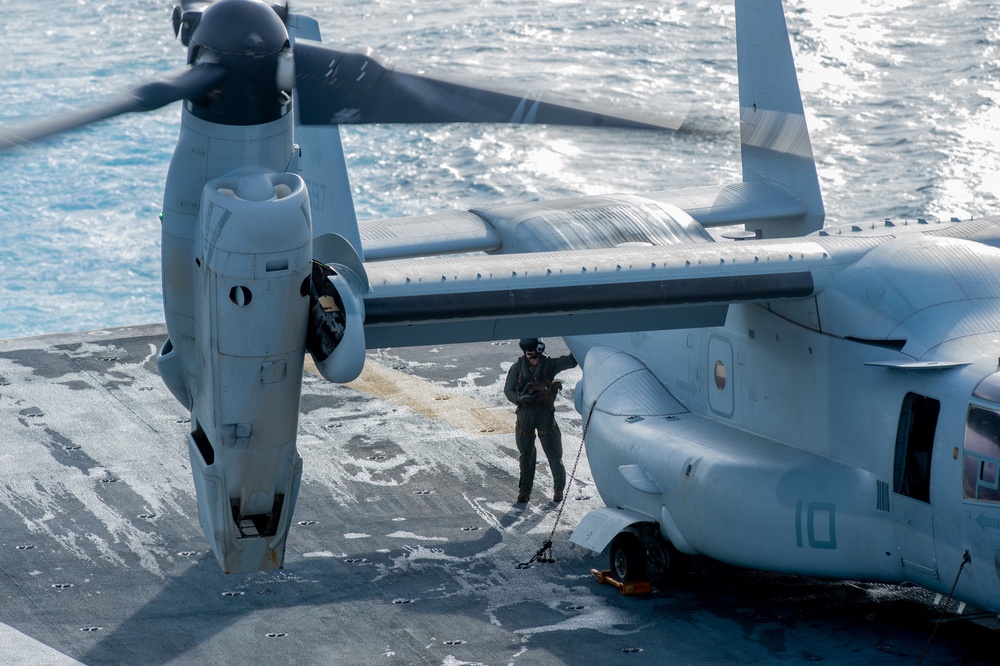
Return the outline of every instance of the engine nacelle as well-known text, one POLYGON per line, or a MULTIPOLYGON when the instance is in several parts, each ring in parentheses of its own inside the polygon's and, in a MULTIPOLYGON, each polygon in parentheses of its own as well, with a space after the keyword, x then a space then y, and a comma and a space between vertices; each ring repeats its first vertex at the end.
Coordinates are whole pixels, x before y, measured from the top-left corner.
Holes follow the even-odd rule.
POLYGON ((202 528, 225 573, 233 573, 281 568, 283 562, 285 542, 300 482, 302 464, 295 445, 309 306, 312 242, 310 208, 305 184, 297 175, 284 173, 253 173, 215 179, 207 183, 202 194, 194 252, 195 359, 185 359, 184 366, 193 364, 192 431, 188 439, 202 528))
POLYGON ((194 317, 196 294, 195 242, 200 233, 200 201, 207 181, 236 172, 247 162, 259 165, 258 171, 284 172, 287 168, 293 149, 293 124, 291 114, 273 122, 251 127, 240 125, 222 125, 203 120, 185 110, 182 114, 182 125, 168 173, 163 205, 161 240, 164 316, 170 340, 158 362, 161 375, 174 396, 190 411, 192 387, 196 383, 195 352, 196 323, 194 317))

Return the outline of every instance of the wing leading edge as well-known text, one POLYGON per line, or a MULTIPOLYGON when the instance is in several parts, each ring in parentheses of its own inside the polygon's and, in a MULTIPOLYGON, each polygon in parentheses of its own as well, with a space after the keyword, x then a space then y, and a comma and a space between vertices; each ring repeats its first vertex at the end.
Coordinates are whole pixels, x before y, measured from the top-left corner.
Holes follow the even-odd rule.
POLYGON ((621 248, 513 255, 467 256, 367 264, 371 289, 364 297, 366 347, 370 348, 510 339, 527 335, 556 336, 723 325, 730 304, 810 297, 820 291, 838 269, 853 262, 885 238, 856 239, 825 237, 803 239, 621 248))

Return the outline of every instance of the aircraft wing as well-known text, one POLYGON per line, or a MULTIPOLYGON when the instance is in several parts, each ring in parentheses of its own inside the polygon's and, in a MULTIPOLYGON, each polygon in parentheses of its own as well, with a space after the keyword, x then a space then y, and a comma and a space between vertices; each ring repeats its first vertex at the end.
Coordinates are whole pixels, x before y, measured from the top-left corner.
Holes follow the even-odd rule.
POLYGON ((505 255, 462 256, 366 263, 370 291, 364 295, 365 345, 370 348, 509 339, 526 335, 557 336, 723 325, 729 303, 805 298, 818 293, 837 270, 854 262, 883 239, 818 236, 799 239, 683 244, 505 255))

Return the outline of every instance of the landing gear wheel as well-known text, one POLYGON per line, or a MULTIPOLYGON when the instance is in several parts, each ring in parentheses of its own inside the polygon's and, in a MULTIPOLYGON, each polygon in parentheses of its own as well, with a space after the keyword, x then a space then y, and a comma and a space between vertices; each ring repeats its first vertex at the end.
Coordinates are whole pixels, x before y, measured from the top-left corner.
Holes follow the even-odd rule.
MULTIPOLYGON (((660 557, 659 565, 651 579, 662 584, 675 583, 686 578, 690 570, 690 556, 680 552, 668 541, 661 539, 656 552, 660 557)), ((654 569, 651 564, 650 569, 654 569)))
POLYGON ((620 582, 627 582, 645 579, 647 572, 647 562, 644 546, 636 534, 626 531, 617 535, 610 546, 610 565, 611 575, 620 582))
POLYGON ((640 523, 633 526, 644 549, 647 566, 647 575, 649 579, 661 584, 676 582, 684 578, 688 573, 690 566, 690 556, 680 552, 668 540, 664 539, 657 524, 653 523, 640 523))

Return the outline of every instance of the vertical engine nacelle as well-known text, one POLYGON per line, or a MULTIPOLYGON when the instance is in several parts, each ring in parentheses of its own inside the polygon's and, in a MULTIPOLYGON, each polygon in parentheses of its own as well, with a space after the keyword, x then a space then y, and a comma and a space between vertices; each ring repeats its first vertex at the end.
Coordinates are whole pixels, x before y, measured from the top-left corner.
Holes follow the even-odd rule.
POLYGON ((302 464, 295 445, 308 314, 312 246, 310 208, 305 184, 297 175, 284 173, 252 173, 209 180, 203 191, 194 248, 195 354, 195 378, 192 394, 192 429, 189 444, 202 528, 225 572, 232 573, 281 568, 287 534, 299 486, 302 464))
POLYGON ((273 122, 255 126, 223 125, 200 119, 185 109, 177 144, 170 165, 164 194, 161 241, 164 312, 168 338, 157 361, 160 374, 170 391, 187 410, 192 408, 193 385, 196 381, 194 341, 195 337, 195 241, 199 233, 199 214, 201 197, 207 181, 246 169, 245 164, 255 164, 258 171, 285 172, 293 153, 293 125, 291 113, 273 122))

